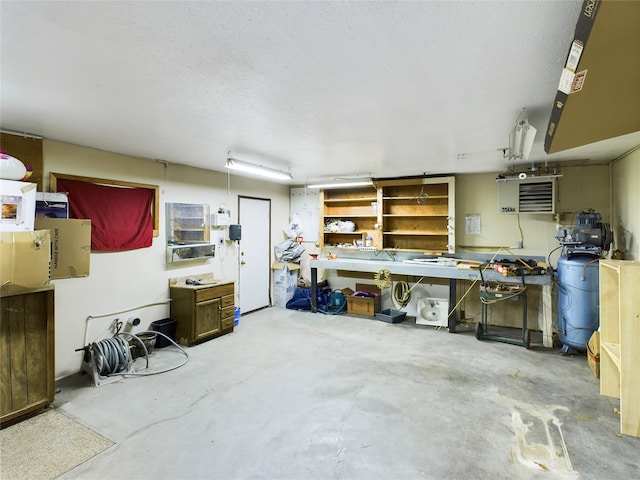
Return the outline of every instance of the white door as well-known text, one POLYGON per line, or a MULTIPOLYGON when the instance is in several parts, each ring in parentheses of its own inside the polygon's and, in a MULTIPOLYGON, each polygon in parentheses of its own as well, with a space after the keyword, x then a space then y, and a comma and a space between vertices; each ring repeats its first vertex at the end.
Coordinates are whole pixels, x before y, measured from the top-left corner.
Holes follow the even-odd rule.
POLYGON ((239 303, 242 314, 270 306, 270 276, 271 272, 270 257, 271 243, 270 239, 271 223, 271 200, 265 199, 239 196, 238 215, 241 228, 241 239, 239 243, 239 303))

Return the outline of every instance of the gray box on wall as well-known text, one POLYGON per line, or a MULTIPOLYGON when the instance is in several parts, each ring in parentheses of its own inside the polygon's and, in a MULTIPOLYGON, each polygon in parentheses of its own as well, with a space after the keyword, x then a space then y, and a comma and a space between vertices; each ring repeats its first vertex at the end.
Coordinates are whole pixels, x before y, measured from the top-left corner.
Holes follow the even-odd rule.
POLYGON ((236 241, 237 239, 237 241, 241 240, 241 225, 236 224, 234 225, 230 225, 229 228, 229 240, 236 241))

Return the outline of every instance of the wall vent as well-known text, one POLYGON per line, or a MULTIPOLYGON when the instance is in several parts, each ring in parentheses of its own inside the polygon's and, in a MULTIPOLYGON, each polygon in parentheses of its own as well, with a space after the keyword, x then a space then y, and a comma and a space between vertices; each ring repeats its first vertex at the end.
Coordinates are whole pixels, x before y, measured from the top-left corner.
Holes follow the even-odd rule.
POLYGON ((498 212, 504 214, 551 214, 555 213, 555 204, 556 184, 555 179, 538 179, 534 178, 520 179, 515 178, 512 182, 505 179, 498 180, 498 212))

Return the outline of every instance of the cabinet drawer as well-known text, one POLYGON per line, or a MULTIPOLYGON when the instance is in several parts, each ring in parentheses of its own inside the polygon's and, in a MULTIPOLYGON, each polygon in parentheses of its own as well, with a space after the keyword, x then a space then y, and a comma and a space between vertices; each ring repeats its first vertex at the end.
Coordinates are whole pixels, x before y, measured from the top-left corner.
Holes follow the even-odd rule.
POLYGON ((233 320, 234 316, 234 306, 232 305, 233 306, 223 307, 221 311, 221 319, 225 319, 229 317, 233 320))
POLYGON ((222 285, 214 287, 216 291, 217 296, 223 297, 224 296, 230 295, 234 295, 234 284, 232 283, 228 283, 230 284, 222 285))
POLYGON ((195 291, 195 302, 197 303, 213 299, 219 296, 214 288, 208 288, 204 289, 200 289, 195 291))
MULTIPOLYGON (((223 297, 229 295, 233 297, 234 291, 234 283, 229 283, 229 284, 213 286, 212 287, 199 289, 195 291, 195 299, 196 303, 202 301, 209 300, 214 298, 223 297)), ((233 298, 232 301, 233 304, 233 298)))
POLYGON ((235 296, 233 295, 226 295, 221 298, 221 305, 224 309, 224 307, 233 306, 235 301, 235 296))
POLYGON ((225 331, 226 330, 233 329, 234 325, 234 320, 233 316, 228 318, 223 318, 221 321, 221 330, 225 331))

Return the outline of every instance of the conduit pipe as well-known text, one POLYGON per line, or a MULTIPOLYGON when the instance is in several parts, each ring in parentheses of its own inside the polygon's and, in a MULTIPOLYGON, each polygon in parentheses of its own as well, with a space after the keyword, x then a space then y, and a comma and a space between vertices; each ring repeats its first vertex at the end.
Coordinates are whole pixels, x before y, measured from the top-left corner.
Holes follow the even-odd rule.
POLYGON ((107 317, 119 315, 144 308, 161 305, 165 305, 171 302, 171 299, 167 299, 161 301, 143 305, 116 312, 104 314, 94 315, 89 315, 86 320, 85 325, 85 330, 83 346, 89 344, 88 337, 89 326, 89 322, 94 319, 107 317))

